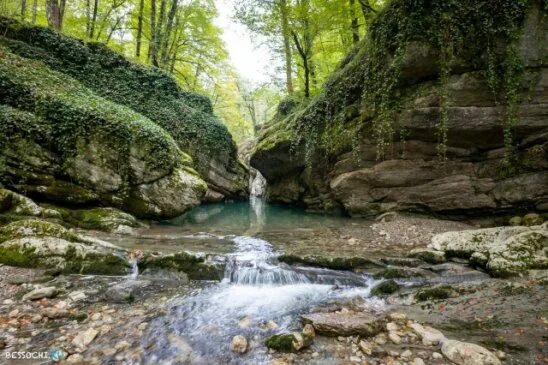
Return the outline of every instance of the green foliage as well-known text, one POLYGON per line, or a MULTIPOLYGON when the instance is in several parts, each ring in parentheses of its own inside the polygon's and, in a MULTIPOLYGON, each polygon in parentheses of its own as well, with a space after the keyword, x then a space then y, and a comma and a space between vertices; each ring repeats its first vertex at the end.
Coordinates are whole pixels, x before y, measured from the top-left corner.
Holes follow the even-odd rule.
MULTIPOLYGON (((326 83, 322 92, 309 105, 296 111, 288 121, 294 128, 293 150, 298 151, 297 146, 304 146, 306 160, 309 165, 316 150, 330 151, 330 139, 322 137, 333 124, 342 124, 341 129, 347 129, 346 123, 356 118, 355 114, 347 115, 347 108, 357 104, 361 110, 361 122, 351 134, 372 135, 377 146, 377 158, 382 159, 396 136, 394 132, 398 129, 397 116, 403 105, 399 87, 404 83, 401 72, 410 43, 421 44, 435 51, 438 63, 440 116, 438 127, 438 150, 441 160, 445 160, 447 139, 448 103, 447 85, 455 59, 461 60, 476 69, 485 70, 486 77, 494 93, 499 96, 499 103, 505 107, 504 129, 505 143, 510 156, 513 142, 512 129, 515 124, 519 102, 519 84, 523 67, 515 46, 527 10, 530 4, 529 0, 466 1, 458 0, 440 1, 416 0, 412 1, 392 0, 381 12, 369 28, 368 35, 351 54, 342 61, 339 68, 326 83)), ((352 148, 352 140, 348 138, 342 149, 352 148)))
MULTIPOLYGON (((215 157, 228 158, 235 164, 236 148, 225 126, 213 115, 210 101, 205 97, 195 94, 181 91, 174 79, 158 69, 144 67, 130 62, 122 56, 98 43, 85 44, 75 39, 67 37, 46 28, 23 25, 3 17, 0 21, 0 31, 6 36, 0 41, 3 45, 21 56, 41 60, 50 67, 71 76, 99 95, 115 103, 124 105, 149 118, 169 132, 175 139, 180 147, 195 157, 200 172, 205 174, 208 162, 215 157)), ((67 123, 79 123, 73 119, 67 123)))
POLYGON ((66 160, 76 155, 82 139, 97 139, 111 147, 112 154, 102 154, 104 164, 119 172, 128 181, 130 145, 135 144, 147 149, 146 162, 148 167, 168 170, 183 163, 182 154, 170 135, 157 125, 141 115, 126 107, 108 101, 98 96, 79 83, 63 74, 51 70, 40 62, 26 59, 10 53, 4 48, 0 46, 0 100, 9 105, 0 105, 0 130, 4 132, 0 137, 6 143, 15 136, 34 141, 43 146, 47 146, 66 160))

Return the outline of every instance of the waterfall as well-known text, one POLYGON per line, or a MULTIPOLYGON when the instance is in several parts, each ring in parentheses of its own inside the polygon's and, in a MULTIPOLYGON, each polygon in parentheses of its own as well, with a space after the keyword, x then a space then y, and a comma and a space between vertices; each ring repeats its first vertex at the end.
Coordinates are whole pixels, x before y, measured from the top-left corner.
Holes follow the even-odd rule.
POLYGON ((249 183, 250 197, 262 197, 265 195, 267 182, 260 172, 256 169, 250 168, 250 179, 249 183))
POLYGON ((132 259, 128 261, 131 266, 132 271, 131 272, 129 275, 130 279, 134 280, 137 279, 139 272, 138 266, 137 259, 132 259))

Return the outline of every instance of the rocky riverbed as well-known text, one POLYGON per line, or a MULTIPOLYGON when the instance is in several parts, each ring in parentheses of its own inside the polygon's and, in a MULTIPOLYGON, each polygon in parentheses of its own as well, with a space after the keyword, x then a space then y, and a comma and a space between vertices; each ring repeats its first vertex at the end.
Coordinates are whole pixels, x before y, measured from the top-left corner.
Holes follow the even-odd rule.
MULTIPOLYGON (((429 217, 390 214, 371 221, 285 212, 275 219, 270 208, 244 223, 228 204, 192 212, 177 222, 145 223, 129 219, 97 218, 102 222, 115 222, 114 226, 99 225, 96 231, 72 225, 61 217, 43 220, 43 208, 17 213, 36 214, 0 227, 0 247, 38 247, 43 251, 30 268, 30 261, 6 261, 0 268, 0 345, 3 363, 26 363, 5 358, 7 353, 58 350, 66 363, 95 364, 113 363, 118 364, 379 364, 542 364, 546 362, 547 298, 546 243, 548 232, 542 217, 531 215, 510 220, 514 226, 481 229, 482 221, 456 222, 429 217), (120 258, 109 263, 117 270, 107 272, 82 255, 53 252, 54 243, 62 243, 100 259, 120 258)), ((258 212, 252 209, 240 215, 247 218, 258 212)))

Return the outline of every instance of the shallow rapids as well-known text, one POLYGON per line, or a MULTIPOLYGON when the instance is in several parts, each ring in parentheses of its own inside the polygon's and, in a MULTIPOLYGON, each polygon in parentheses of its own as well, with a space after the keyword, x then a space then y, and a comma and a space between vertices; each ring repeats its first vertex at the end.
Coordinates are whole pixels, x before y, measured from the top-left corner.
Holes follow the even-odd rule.
POLYGON ((153 323, 145 337, 145 347, 150 349, 146 359, 148 363, 231 364, 259 364, 267 362, 268 356, 263 341, 270 335, 299 327, 298 315, 307 311, 314 306, 327 303, 331 300, 357 296, 367 297, 374 281, 368 276, 349 272, 341 272, 325 269, 302 267, 296 268, 277 262, 276 258, 278 254, 267 241, 247 236, 237 236, 232 239, 236 247, 235 252, 228 255, 224 280, 219 283, 212 283, 196 290, 192 296, 173 300, 166 315, 159 318, 153 323), (231 338, 236 335, 244 335, 250 343, 250 351, 244 355, 232 354, 229 348, 231 338), (269 321, 274 321, 279 327, 275 329, 269 329, 264 325, 269 321))

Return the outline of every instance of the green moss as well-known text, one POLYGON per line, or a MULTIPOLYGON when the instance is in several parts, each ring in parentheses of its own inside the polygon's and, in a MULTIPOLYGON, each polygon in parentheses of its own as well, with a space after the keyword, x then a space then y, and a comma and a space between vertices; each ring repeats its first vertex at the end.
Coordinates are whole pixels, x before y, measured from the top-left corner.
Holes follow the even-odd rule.
POLYGON ((219 280, 221 275, 218 269, 212 265, 206 264, 204 258, 195 256, 184 252, 179 252, 174 254, 157 257, 146 257, 139 262, 139 270, 143 271, 147 268, 157 268, 180 271, 186 273, 190 279, 197 280, 219 280))
POLYGON ((87 319, 88 317, 88 315, 84 312, 77 312, 79 313, 71 314, 68 318, 69 320, 78 321, 76 322, 81 322, 87 319))
POLYGON ((94 208, 96 209, 74 210, 65 210, 62 214, 64 219, 68 222, 78 227, 85 229, 94 229, 98 230, 111 231, 121 225, 124 225, 132 227, 140 227, 139 222, 132 216, 119 210, 112 208, 94 208))
MULTIPOLYGON (((525 17, 532 0, 470 1, 453 0, 439 1, 419 0, 415 1, 393 0, 388 3, 369 26, 367 35, 341 63, 339 67, 326 82, 321 93, 309 102, 294 109, 288 117, 287 124, 292 126, 292 151, 297 152, 303 150, 306 163, 311 166, 315 156, 336 155, 350 146, 354 149, 365 139, 372 139, 377 146, 377 158, 384 159, 395 139, 405 135, 399 124, 399 114, 405 105, 402 90, 415 81, 418 75, 402 75, 402 69, 412 50, 410 46, 418 45, 424 50, 429 50, 437 67, 434 74, 425 77, 438 79, 435 86, 440 112, 437 128, 438 153, 443 161, 447 152, 449 109, 448 83, 454 66, 464 64, 475 70, 481 70, 493 92, 493 100, 503 107, 504 141, 509 153, 514 143, 513 130, 521 97, 520 81, 523 68, 515 43, 520 34, 525 17), (359 110, 359 114, 351 110, 359 110)), ((267 137, 258 144, 267 143, 267 137)))
POLYGON ((4 247, 0 245, 0 263, 11 266, 21 267, 32 268, 40 267, 39 260, 34 253, 34 251, 23 251, 15 249, 8 247, 4 247))
POLYGON ((265 342, 267 348, 282 352, 294 352, 293 343, 295 339, 292 334, 281 334, 277 335, 274 335, 268 338, 265 342))
POLYGON ((438 286, 440 287, 427 288, 419 290, 415 296, 415 298, 420 302, 430 300, 440 300, 450 298, 453 293, 454 293, 453 289, 449 286, 438 286))
POLYGON ((0 243, 9 240, 29 236, 39 237, 43 236, 47 236, 61 238, 71 242, 76 242, 80 240, 79 236, 69 231, 60 225, 43 220, 33 219, 13 222, 4 226, 0 227, 0 243))
POLYGON ((175 139, 181 148, 190 153, 198 164, 199 172, 205 175, 210 160, 216 158, 222 161, 227 159, 236 168, 236 147, 226 127, 214 116, 210 100, 206 97, 181 90, 174 79, 159 69, 147 67, 129 62, 126 58, 98 43, 86 43, 60 34, 46 28, 21 24, 12 19, 0 18, 0 34, 6 38, 0 38, 1 42, 13 52, 27 58, 41 60, 51 68, 66 74, 75 79, 105 99, 120 105, 124 105, 147 117, 168 131, 175 139))
POLYGON ((393 280, 388 280, 380 283, 375 286, 371 289, 371 296, 381 296, 391 294, 399 290, 399 285, 393 280))

